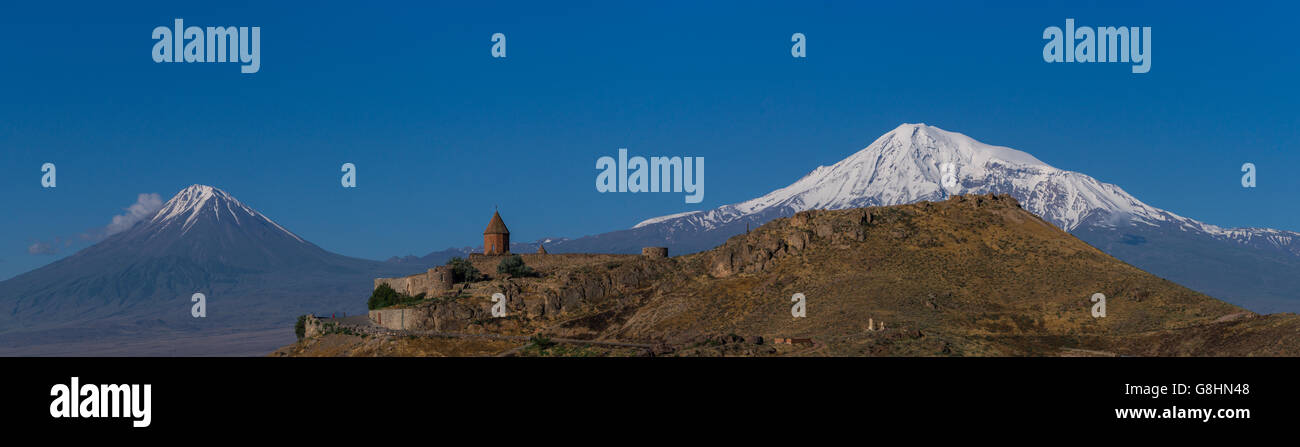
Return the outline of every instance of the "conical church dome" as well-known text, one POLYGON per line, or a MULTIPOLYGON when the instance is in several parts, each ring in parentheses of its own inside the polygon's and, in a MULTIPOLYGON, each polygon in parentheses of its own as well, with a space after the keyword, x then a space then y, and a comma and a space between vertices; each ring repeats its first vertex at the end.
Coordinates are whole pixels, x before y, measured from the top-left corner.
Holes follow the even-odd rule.
POLYGON ((495 212, 484 232, 484 234, 509 234, 509 230, 504 223, 498 212, 495 212))

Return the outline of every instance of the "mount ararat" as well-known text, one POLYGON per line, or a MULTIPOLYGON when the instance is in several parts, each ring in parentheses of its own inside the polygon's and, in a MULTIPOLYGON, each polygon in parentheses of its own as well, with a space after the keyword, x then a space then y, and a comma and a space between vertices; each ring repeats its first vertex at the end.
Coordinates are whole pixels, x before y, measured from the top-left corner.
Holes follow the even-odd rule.
POLYGON ((715 247, 749 228, 805 210, 822 209, 831 210, 943 200, 955 194, 1008 194, 1017 199, 1024 208, 1125 262, 1193 289, 1258 312, 1300 312, 1300 233, 1262 228, 1221 228, 1145 204, 1114 184, 1103 183, 1087 175, 1050 166, 1027 153, 1009 148, 985 144, 965 135, 922 124, 904 124, 876 139, 867 147, 830 166, 820 166, 791 185, 747 201, 706 210, 650 218, 629 229, 568 240, 556 240, 545 244, 551 252, 589 252, 634 253, 644 246, 665 245, 675 254, 693 253, 715 247), (943 165, 949 163, 955 167, 956 185, 943 186, 943 165))

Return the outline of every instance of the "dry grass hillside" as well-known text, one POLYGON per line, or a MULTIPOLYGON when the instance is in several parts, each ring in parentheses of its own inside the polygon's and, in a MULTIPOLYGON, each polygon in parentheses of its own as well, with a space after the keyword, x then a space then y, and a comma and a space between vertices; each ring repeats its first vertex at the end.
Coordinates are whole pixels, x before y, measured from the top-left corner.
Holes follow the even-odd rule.
MULTIPOLYGON (((769 223, 709 251, 668 259, 629 257, 575 265, 549 264, 540 278, 500 279, 465 288, 457 327, 470 332, 522 334, 656 344, 655 355, 1006 356, 1043 355, 1300 355, 1300 318, 1292 314, 1260 316, 1154 276, 1116 260, 1024 210, 1010 196, 960 196, 941 202, 835 211, 809 211, 769 223), (486 295, 503 290, 519 312, 507 322, 486 318, 486 295), (1105 318, 1093 318, 1089 298, 1097 292, 1107 296, 1105 318), (792 294, 806 296, 806 318, 791 317, 792 294), (782 338, 808 339, 794 344, 772 344, 782 338)), ((453 355, 486 355, 486 349, 440 349, 453 355)), ((398 355, 420 355, 417 349, 391 349, 398 355)), ((433 313, 455 315, 444 301, 433 313)), ((302 349, 294 355, 334 355, 302 349)))

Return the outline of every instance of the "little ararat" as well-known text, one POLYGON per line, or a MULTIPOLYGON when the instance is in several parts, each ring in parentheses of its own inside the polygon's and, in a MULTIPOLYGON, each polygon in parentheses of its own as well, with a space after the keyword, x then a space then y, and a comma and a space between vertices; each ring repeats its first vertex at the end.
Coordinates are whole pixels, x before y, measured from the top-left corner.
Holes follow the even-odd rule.
POLYGON ((701 203, 704 195, 704 157, 648 157, 634 156, 629 159, 627 149, 619 148, 617 160, 609 156, 600 157, 596 162, 596 169, 601 170, 596 179, 596 190, 601 193, 612 192, 683 192, 687 194, 684 198, 686 203, 701 203))
POLYGON ((206 27, 206 30, 197 26, 185 27, 183 19, 174 19, 174 30, 165 26, 157 26, 152 33, 152 38, 157 40, 152 51, 152 57, 155 63, 172 62, 200 63, 231 62, 243 63, 241 73, 248 74, 257 73, 260 69, 260 27, 206 27))

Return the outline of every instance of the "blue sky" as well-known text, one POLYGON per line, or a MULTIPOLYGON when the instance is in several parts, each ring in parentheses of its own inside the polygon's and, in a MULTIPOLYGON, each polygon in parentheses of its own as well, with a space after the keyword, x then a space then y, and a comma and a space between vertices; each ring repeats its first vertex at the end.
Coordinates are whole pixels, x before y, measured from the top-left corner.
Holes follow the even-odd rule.
POLYGON ((207 5, 173 2, 118 4, 54 2, 0 8, 0 209, 0 280, 27 271, 87 246, 77 235, 103 227, 142 193, 158 193, 165 200, 192 183, 215 185, 325 249, 371 260, 475 244, 496 205, 518 240, 593 234, 629 227, 644 218, 740 202, 787 185, 818 166, 835 163, 903 122, 923 122, 1030 153, 1047 163, 1116 184, 1154 206, 1214 224, 1299 230, 1300 130, 1300 62, 1291 31, 1298 7, 1282 2, 1185 3, 1103 2, 1058 3, 901 2, 493 2, 479 6, 388 2, 276 4, 228 1, 207 5), (703 156, 707 159, 705 201, 687 205, 680 194, 598 194, 594 161, 622 147, 637 155, 703 156), (262 26, 261 72, 242 76, 235 64, 154 64, 150 32, 177 17, 192 26, 262 26), (1133 75, 1126 64, 1048 64, 1042 61, 1043 28, 1063 25, 1067 17, 1087 26, 1152 26, 1152 71, 1133 75), (339 166, 347 161, 358 165, 358 189, 341 189, 339 166), (790 58, 790 36, 799 31, 808 37, 808 59, 790 58), (1258 188, 1242 189, 1239 168, 1246 161, 1258 165, 1258 188), (58 188, 40 188, 40 165, 58 164, 58 188), (507 34, 508 58, 490 58, 490 35, 507 34), (28 254, 36 241, 59 247, 55 254, 28 254))

